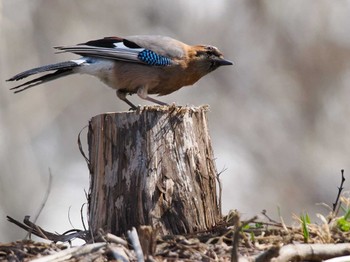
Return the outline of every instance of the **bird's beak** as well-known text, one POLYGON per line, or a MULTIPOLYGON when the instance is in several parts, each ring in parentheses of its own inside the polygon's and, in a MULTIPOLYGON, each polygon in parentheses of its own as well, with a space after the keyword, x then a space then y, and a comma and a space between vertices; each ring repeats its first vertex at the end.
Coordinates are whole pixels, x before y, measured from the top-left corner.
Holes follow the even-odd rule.
POLYGON ((217 64, 218 62, 219 66, 231 65, 235 64, 234 63, 228 60, 226 60, 222 58, 221 58, 217 60, 217 64))

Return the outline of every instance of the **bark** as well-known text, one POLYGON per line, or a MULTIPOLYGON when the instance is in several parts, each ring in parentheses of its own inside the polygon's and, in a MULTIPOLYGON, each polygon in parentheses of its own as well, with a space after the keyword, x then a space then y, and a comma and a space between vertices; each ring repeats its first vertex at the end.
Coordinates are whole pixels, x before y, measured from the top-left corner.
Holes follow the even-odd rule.
POLYGON ((160 234, 182 234, 211 229, 221 220, 221 204, 218 200, 217 193, 217 173, 208 130, 206 113, 209 109, 205 106, 197 108, 190 107, 160 106, 141 107, 135 111, 102 114, 92 118, 89 124, 88 140, 89 146, 90 187, 88 200, 89 208, 89 223, 92 231, 96 233, 100 228, 117 235, 124 234, 134 226, 138 228, 141 225, 150 225, 160 234))

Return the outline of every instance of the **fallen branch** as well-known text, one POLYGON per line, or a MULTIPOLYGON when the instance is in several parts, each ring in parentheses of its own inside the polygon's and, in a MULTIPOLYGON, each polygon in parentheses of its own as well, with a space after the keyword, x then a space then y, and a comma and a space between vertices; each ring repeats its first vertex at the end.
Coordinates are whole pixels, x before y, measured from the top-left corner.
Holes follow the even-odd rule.
POLYGON ((104 237, 107 242, 112 243, 119 244, 125 246, 129 245, 128 244, 126 240, 125 240, 120 237, 114 235, 110 233, 106 233, 104 237))
POLYGON ((264 252, 256 257, 254 261, 264 261, 260 259, 264 256, 265 261, 279 262, 290 261, 320 261, 336 257, 348 255, 350 254, 350 243, 342 243, 340 244, 291 244, 284 246, 280 248, 274 247, 264 252))
POLYGON ((339 257, 326 260, 323 262, 349 262, 350 260, 350 256, 341 256, 343 257, 339 257))
POLYGON ((130 240, 134 249, 137 259, 138 262, 142 262, 144 261, 144 257, 143 253, 139 239, 136 229, 133 227, 131 231, 129 229, 127 233, 130 240))
POLYGON ((112 254, 117 261, 125 262, 129 262, 130 261, 125 251, 122 247, 118 246, 108 246, 109 249, 112 254))

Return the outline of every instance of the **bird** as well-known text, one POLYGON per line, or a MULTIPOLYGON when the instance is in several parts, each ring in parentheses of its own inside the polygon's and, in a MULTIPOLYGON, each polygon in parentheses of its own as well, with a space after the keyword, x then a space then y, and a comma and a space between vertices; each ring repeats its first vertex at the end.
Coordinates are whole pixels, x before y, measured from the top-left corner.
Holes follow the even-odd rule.
POLYGON ((115 90, 118 98, 125 102, 133 109, 138 108, 126 96, 136 94, 142 99, 161 105, 168 105, 148 95, 156 95, 160 96, 167 95, 185 86, 192 85, 205 75, 215 70, 220 66, 233 65, 231 61, 225 59, 222 53, 218 48, 211 45, 189 45, 168 36, 154 35, 135 35, 124 37, 113 36, 89 41, 75 45, 54 47, 58 53, 73 53, 82 57, 77 59, 41 66, 21 72, 10 78, 6 81, 18 81, 30 76, 46 72, 46 74, 11 88, 16 94, 30 88, 59 78, 77 73, 91 75, 98 78, 108 86, 115 90))

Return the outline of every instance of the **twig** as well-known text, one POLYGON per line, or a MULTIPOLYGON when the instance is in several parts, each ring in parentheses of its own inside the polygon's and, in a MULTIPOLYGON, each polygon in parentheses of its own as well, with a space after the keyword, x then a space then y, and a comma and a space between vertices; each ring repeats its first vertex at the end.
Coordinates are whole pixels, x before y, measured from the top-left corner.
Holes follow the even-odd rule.
POLYGON ((70 207, 69 205, 68 214, 68 218, 69 224, 70 224, 73 229, 74 227, 70 218, 71 205, 70 207))
POLYGON ((268 221, 279 225, 282 223, 275 221, 277 220, 274 220, 267 215, 267 212, 264 208, 261 212, 262 215, 268 219, 268 221))
POLYGON ((139 239, 136 229, 133 227, 131 231, 129 229, 127 233, 128 234, 128 238, 129 238, 135 251, 135 252, 137 259, 138 262, 144 262, 144 257, 143 253, 139 239))
POLYGON ((83 213, 83 209, 86 204, 85 202, 81 207, 80 212, 81 222, 83 227, 85 231, 88 231, 85 224, 84 219, 83 213))
MULTIPOLYGON (((89 227, 89 231, 91 239, 91 240, 94 244, 95 240, 94 235, 92 228, 90 218, 88 213, 87 215, 87 222, 89 227)), ((90 197, 88 193, 87 193, 85 189, 84 190, 85 196, 88 204, 89 202, 90 204, 90 199, 89 199, 90 197)))
POLYGON ((87 236, 86 238, 87 233, 86 231, 72 230, 68 231, 65 233, 61 235, 47 231, 38 226, 29 220, 30 216, 25 216, 23 223, 20 222, 16 220, 9 216, 7 216, 7 220, 12 223, 29 232, 29 231, 33 234, 39 237, 56 242, 66 242, 71 240, 75 238, 79 238, 84 240, 86 241, 87 236), (67 235, 66 234, 71 232, 75 232, 67 235))
POLYGON ((219 190, 218 203, 218 207, 220 212, 220 216, 222 216, 222 188, 222 183, 220 177, 221 174, 227 170, 227 168, 223 168, 222 171, 219 172, 216 177, 218 184, 219 190))
POLYGON ((231 219, 233 219, 233 222, 235 230, 233 235, 232 238, 232 243, 231 258, 231 262, 237 262, 238 260, 238 252, 239 236, 241 228, 240 225, 240 217, 238 212, 235 212, 231 219))
POLYGON ((101 227, 98 231, 98 236, 97 241, 100 242, 102 241, 105 242, 111 243, 118 244, 122 245, 126 247, 128 246, 128 242, 122 238, 117 236, 110 233, 105 233, 101 227))
POLYGON ((240 223, 240 218, 238 213, 237 211, 235 218, 234 216, 235 221, 234 222, 235 230, 233 235, 231 255, 231 262, 235 262, 239 261, 238 250, 239 239, 240 233, 243 227, 244 227, 250 223, 254 222, 257 218, 257 216, 255 216, 252 218, 242 223, 240 223))
POLYGON ((127 255, 122 247, 118 246, 110 246, 108 247, 111 252, 112 253, 114 257, 117 261, 126 262, 130 261, 127 256, 127 255))
MULTIPOLYGON (((35 217, 34 216, 33 224, 35 224, 37 220, 45 206, 48 199, 49 195, 51 191, 52 183, 52 174, 50 168, 49 169, 49 179, 47 188, 46 193, 43 200, 41 205, 35 217)), ((31 237, 31 230, 29 230, 25 238, 26 239, 30 239, 31 237)), ((29 221, 29 217, 28 215, 28 219, 29 221)))
POLYGON ((88 157, 87 159, 85 152, 84 153, 80 137, 83 130, 89 126, 87 125, 83 127, 80 131, 78 135, 78 139, 77 141, 79 150, 81 154, 84 158, 88 166, 88 167, 90 171, 90 162, 88 157))
POLYGON ((338 187, 338 192, 335 203, 333 203, 333 213, 336 214, 337 212, 337 208, 339 200, 341 193, 344 188, 343 189, 343 185, 345 181, 344 173, 344 169, 342 169, 341 172, 341 176, 342 176, 341 180, 340 187, 338 187))
POLYGON ((128 245, 127 241, 123 239, 122 238, 117 236, 110 233, 108 233, 105 235, 105 239, 109 242, 117 244, 122 244, 120 245, 126 246, 128 245))
POLYGON ((278 227, 282 227, 287 233, 288 231, 288 229, 284 222, 283 218, 280 213, 280 209, 278 207, 278 211, 279 217, 281 221, 282 222, 276 222, 278 221, 274 220, 267 215, 267 212, 264 208, 261 212, 262 215, 269 221, 268 223, 264 222, 261 222, 262 224, 275 226, 278 227))

